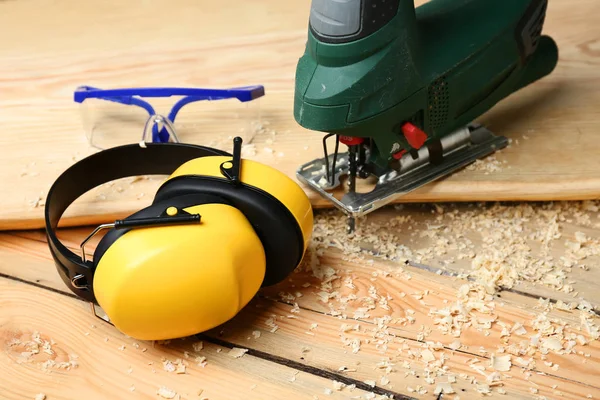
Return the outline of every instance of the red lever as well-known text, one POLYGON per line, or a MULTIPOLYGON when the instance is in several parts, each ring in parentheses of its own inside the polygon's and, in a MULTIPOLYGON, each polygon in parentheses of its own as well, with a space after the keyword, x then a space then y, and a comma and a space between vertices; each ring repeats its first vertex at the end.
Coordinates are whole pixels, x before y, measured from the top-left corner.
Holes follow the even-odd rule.
POLYGON ((406 139, 411 146, 416 149, 420 149, 423 146, 427 139, 427 134, 414 125, 410 123, 405 123, 402 127, 402 131, 406 139))
POLYGON ((358 145, 363 143, 365 139, 358 137, 340 136, 339 141, 340 139, 340 142, 348 146, 358 145))
POLYGON ((404 149, 397 152, 392 155, 394 159, 399 160, 407 153, 407 150, 404 149))

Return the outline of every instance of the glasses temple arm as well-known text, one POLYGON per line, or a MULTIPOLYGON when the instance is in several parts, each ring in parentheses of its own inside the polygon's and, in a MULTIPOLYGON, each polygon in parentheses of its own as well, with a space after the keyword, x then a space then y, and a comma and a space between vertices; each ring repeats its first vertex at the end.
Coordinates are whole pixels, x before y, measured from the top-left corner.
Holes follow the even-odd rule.
POLYGON ((144 109, 150 115, 154 115, 155 111, 151 104, 139 98, 132 96, 127 95, 119 96, 98 96, 88 97, 81 94, 84 94, 86 90, 100 90, 92 87, 83 87, 77 92, 75 94, 74 98, 75 102, 82 103, 88 98, 94 98, 100 100, 108 101, 120 104, 127 105, 132 105, 137 106, 144 109))

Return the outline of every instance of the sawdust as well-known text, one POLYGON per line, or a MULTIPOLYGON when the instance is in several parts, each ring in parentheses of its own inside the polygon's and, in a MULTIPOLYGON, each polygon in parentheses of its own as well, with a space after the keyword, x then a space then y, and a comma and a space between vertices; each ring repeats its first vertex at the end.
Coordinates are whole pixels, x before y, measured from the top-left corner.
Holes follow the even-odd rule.
POLYGON ((344 252, 344 259, 364 262, 369 256, 402 263, 411 262, 424 264, 442 262, 442 270, 460 260, 470 260, 471 269, 462 272, 459 277, 476 281, 485 286, 487 291, 492 293, 503 288, 511 288, 522 282, 541 284, 551 289, 573 294, 574 290, 566 275, 575 268, 585 269, 585 261, 600 254, 600 239, 587 237, 583 232, 577 232, 573 239, 567 238, 563 255, 558 260, 551 257, 563 237, 564 224, 578 224, 584 227, 594 227, 589 212, 597 212, 600 202, 587 201, 578 203, 554 203, 541 205, 525 204, 509 206, 500 204, 471 206, 434 205, 434 216, 417 222, 413 216, 399 213, 390 219, 380 220, 375 216, 359 219, 355 233, 344 236, 346 221, 345 217, 336 211, 316 214, 313 244, 316 254, 320 255, 328 248, 336 248, 344 252), (412 242, 400 239, 395 232, 410 231, 412 242), (424 243, 423 246, 411 246, 411 243, 424 243))
POLYGON ((506 372, 510 371, 512 365, 511 360, 511 355, 506 355, 500 356, 492 355, 490 362, 490 365, 495 371, 506 372))
POLYGON ((163 370, 164 370, 171 373, 174 372, 177 374, 185 374, 186 372, 186 366, 190 364, 186 361, 179 358, 174 361, 171 361, 163 357, 162 362, 163 366, 163 370))
MULTIPOLYGON (((534 309, 530 310, 530 321, 501 321, 496 310, 504 305, 495 296, 504 289, 525 283, 542 285, 554 291, 576 295, 569 274, 573 268, 583 268, 583 263, 600 254, 600 242, 584 233, 584 228, 600 226, 589 213, 598 213, 600 202, 574 203, 456 206, 434 205, 430 216, 422 219, 400 213, 383 221, 374 214, 358 221, 356 233, 345 235, 346 218, 335 211, 316 212, 314 235, 304 268, 319 281, 302 287, 315 287, 317 299, 328 308, 330 314, 344 319, 340 326, 342 344, 357 353, 363 345, 374 346, 384 354, 390 349, 389 344, 399 342, 389 331, 390 324, 415 324, 415 314, 420 314, 422 326, 416 338, 426 344, 417 353, 406 342, 397 349, 400 354, 407 355, 424 368, 423 385, 405 388, 409 392, 424 394, 428 392, 427 386, 437 384, 433 390, 437 394, 450 390, 458 375, 481 395, 507 394, 501 386, 516 370, 527 378, 542 364, 556 372, 560 365, 544 359, 551 353, 579 356, 591 355, 575 349, 599 338, 598 319, 591 305, 583 299, 571 302, 540 300, 534 309), (446 260, 447 264, 432 272, 447 272, 447 265, 460 260, 469 262, 470 268, 455 275, 466 282, 457 289, 455 301, 445 301, 445 307, 434 307, 427 304, 428 291, 395 294, 400 298, 410 295, 429 311, 423 320, 423 311, 404 310, 404 317, 375 316, 373 310, 382 309, 389 313, 390 295, 380 292, 382 285, 361 285, 368 293, 358 297, 356 279, 351 271, 341 271, 321 263, 322 256, 332 249, 341 250, 343 259, 368 266, 377 258, 399 263, 395 270, 372 272, 372 282, 390 277, 407 280, 412 278, 403 266, 409 262, 424 264, 446 260), (455 350, 463 348, 460 338, 467 329, 475 329, 485 336, 497 328, 501 338, 480 349, 480 355, 488 359, 486 366, 475 357, 469 365, 476 375, 452 373, 446 362, 455 350), (580 315, 580 325, 549 317, 557 310, 580 315), (350 319, 369 321, 372 339, 359 339, 353 335, 364 330, 350 319), (425 341, 434 328, 451 338, 446 344, 425 341), (566 228, 578 223, 582 230, 571 234, 566 228), (411 231, 409 242, 397 233, 411 231), (447 384, 439 382, 442 376, 447 376, 447 384), (553 257, 562 246, 562 255, 553 257), (495 354, 488 348, 496 346, 495 354)), ((403 361, 401 365, 408 375, 416 375, 411 362, 403 361)))
POLYGON ((240 358, 245 355, 248 351, 248 349, 244 349, 235 347, 229 351, 229 355, 232 357, 236 358, 240 358))
POLYGON ((501 172, 503 169, 503 163, 498 160, 494 154, 483 159, 479 159, 472 163, 465 168, 466 171, 473 171, 484 172, 485 175, 489 175, 490 173, 501 172))
POLYGON ((163 398, 168 399, 174 399, 179 397, 179 396, 176 391, 173 390, 164 386, 161 386, 157 391, 157 395, 163 398))
POLYGON ((15 353, 19 354, 18 363, 28 363, 37 362, 41 364, 42 369, 46 372, 51 372, 54 370, 70 370, 78 367, 78 356, 74 354, 63 355, 53 347, 56 344, 53 339, 43 339, 37 330, 29 335, 24 335, 18 339, 16 338, 8 342, 8 347, 12 349, 15 353), (66 361, 58 361, 66 359, 66 361))
POLYGON ((203 343, 204 342, 200 341, 192 344, 193 350, 196 352, 200 352, 203 348, 203 343))

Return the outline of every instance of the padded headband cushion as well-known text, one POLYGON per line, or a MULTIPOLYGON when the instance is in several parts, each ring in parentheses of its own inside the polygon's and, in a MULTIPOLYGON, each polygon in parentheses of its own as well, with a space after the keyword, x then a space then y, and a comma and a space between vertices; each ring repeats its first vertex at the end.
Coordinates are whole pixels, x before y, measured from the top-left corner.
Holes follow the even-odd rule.
MULTIPOLYGON (((168 207, 174 207, 181 209, 196 205, 209 204, 223 204, 232 205, 225 199, 214 195, 199 193, 195 193, 158 202, 153 202, 153 204, 129 216, 124 219, 159 217, 168 207)), ((97 246, 93 258, 95 266, 97 266, 101 258, 111 245, 119 238, 132 229, 115 229, 113 228, 106 233, 97 246)))
POLYGON ((263 286, 270 286, 283 280, 295 269, 302 259, 304 246, 303 235, 297 221, 289 210, 277 199, 268 193, 258 188, 243 183, 235 185, 225 179, 199 175, 186 175, 173 178, 164 183, 157 192, 154 202, 160 203, 186 195, 201 193, 213 195, 225 199, 242 212, 250 222, 263 244, 267 259, 266 273, 263 286))

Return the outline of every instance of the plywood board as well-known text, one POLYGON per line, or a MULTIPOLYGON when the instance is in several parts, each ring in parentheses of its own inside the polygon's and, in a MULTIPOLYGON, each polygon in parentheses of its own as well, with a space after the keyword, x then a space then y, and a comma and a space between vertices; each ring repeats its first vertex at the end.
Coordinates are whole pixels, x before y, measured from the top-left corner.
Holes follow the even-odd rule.
MULTIPOLYGON (((90 2, 33 0, 2 2, 0 7, 0 125, 2 129, 0 165, 0 229, 43 227, 41 203, 54 179, 75 161, 92 152, 83 133, 79 106, 72 101, 73 91, 78 85, 91 85, 103 88, 155 86, 226 87, 264 83, 268 95, 260 101, 264 128, 247 137, 256 145, 256 154, 246 156, 273 165, 293 177, 298 166, 321 155, 320 133, 310 132, 297 126, 292 115, 295 63, 304 50, 310 1, 285 2, 270 0, 248 2, 229 0, 219 2, 180 0, 170 1, 90 2)), ((450 201, 584 199, 600 197, 600 132, 599 128, 600 78, 597 73, 600 62, 600 27, 593 16, 600 12, 597 0, 553 0, 549 4, 546 32, 555 37, 560 49, 560 64, 552 76, 512 96, 480 120, 493 131, 513 139, 512 146, 497 156, 500 167, 495 173, 483 170, 465 171, 423 188, 401 199, 408 202, 450 201)), ((162 178, 140 181, 116 191, 114 187, 102 188, 81 198, 65 215, 64 225, 101 222, 127 215, 149 203, 162 178)), ((195 143, 229 148, 229 137, 236 134, 219 125, 199 130, 195 143)), ((330 206, 312 192, 308 192, 315 207, 330 206)))

